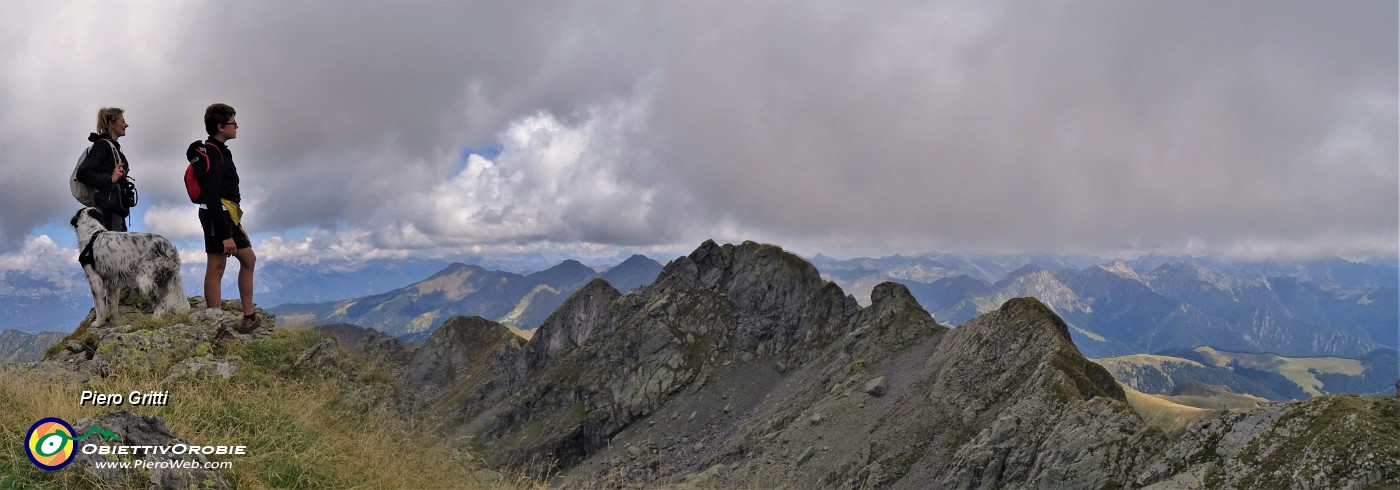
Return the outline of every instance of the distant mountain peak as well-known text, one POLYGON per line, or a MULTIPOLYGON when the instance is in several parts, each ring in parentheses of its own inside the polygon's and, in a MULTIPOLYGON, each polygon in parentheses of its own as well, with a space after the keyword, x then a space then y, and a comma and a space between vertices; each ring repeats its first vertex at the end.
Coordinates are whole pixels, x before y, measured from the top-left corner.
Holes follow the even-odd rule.
POLYGON ((620 291, 625 292, 652 283, 662 271, 663 267, 659 262, 640 254, 634 254, 623 262, 605 271, 601 277, 620 291))
POLYGON ((554 270, 587 270, 591 271, 592 269, 579 261, 574 259, 565 259, 558 264, 547 269, 545 271, 554 270))
POLYGON ((454 262, 425 279, 424 282, 431 280, 464 272, 469 271, 473 273, 478 272, 485 272, 486 270, 479 266, 466 264, 459 262, 454 262))
POLYGON ((1196 274, 1203 270, 1203 268, 1196 264, 1187 262, 1169 262, 1163 264, 1152 271, 1154 272, 1173 273, 1183 273, 1196 274))
POLYGON ((556 285, 572 282, 581 282, 596 275, 597 272, 577 260, 567 259, 554 266, 544 270, 527 275, 527 279, 556 285))
POLYGON ((1030 277, 1049 275, 1047 272, 1036 264, 1027 264, 1007 274, 993 285, 994 288, 1000 289, 1024 280, 1030 277))
POLYGON ((1131 280, 1137 282, 1146 282, 1143 278, 1122 259, 1117 259, 1108 264, 1100 265, 1099 268, 1115 275, 1121 278, 1131 280))
POLYGON ((1013 277, 1017 277, 1043 271, 1043 268, 1033 263, 1021 267, 1013 271, 1007 275, 1008 278, 1013 277))
POLYGON ((661 263, 644 255, 638 254, 634 254, 622 262, 608 269, 609 271, 618 270, 627 270, 637 268, 655 267, 659 268, 661 263))

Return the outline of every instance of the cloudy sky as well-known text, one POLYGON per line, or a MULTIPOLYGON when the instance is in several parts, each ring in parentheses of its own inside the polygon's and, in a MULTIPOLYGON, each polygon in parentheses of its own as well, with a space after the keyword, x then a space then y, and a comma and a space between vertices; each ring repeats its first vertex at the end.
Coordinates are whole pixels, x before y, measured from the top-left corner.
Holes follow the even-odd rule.
POLYGON ((939 250, 1119 254, 1157 252, 1263 257, 1396 256, 1398 246, 1397 7, 1394 1, 786 2, 282 2, 3 1, 0 5, 0 268, 49 267, 56 256, 69 261, 74 240, 67 221, 77 208, 64 184, 102 105, 124 107, 130 129, 123 141, 142 195, 133 228, 167 235, 199 261, 198 223, 180 185, 185 146, 202 136, 201 111, 213 101, 236 107, 241 136, 230 144, 242 175, 248 229, 264 258, 431 256, 532 251, 598 256, 627 251, 688 250, 705 239, 766 241, 811 254, 852 255, 939 250))

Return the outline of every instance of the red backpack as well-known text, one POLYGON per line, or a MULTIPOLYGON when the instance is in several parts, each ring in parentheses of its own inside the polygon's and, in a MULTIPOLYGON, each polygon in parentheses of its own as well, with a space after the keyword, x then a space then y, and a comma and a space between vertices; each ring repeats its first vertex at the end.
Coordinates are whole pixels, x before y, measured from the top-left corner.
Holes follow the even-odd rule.
POLYGON ((196 155, 190 158, 189 163, 184 175, 184 181, 188 196, 193 203, 198 204, 202 203, 201 198, 202 192, 199 181, 202 176, 208 172, 212 165, 207 149, 213 145, 205 141, 203 145, 196 150, 196 155), (198 167, 202 161, 202 170, 198 167))

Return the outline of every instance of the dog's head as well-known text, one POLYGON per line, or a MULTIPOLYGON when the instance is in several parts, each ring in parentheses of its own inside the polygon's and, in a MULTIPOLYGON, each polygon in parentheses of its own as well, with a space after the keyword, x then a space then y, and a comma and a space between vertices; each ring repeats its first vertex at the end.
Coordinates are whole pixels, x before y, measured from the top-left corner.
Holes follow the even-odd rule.
POLYGON ((73 217, 69 224, 75 228, 77 228, 81 219, 85 216, 95 221, 101 222, 101 212, 97 209, 92 207, 88 207, 78 211, 73 217))

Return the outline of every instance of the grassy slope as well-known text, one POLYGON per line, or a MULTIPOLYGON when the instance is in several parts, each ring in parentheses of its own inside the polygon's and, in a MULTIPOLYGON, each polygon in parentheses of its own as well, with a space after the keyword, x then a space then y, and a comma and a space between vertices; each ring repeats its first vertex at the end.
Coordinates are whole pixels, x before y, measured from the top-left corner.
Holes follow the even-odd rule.
MULTIPOLYGON (((0 375, 0 434, 23 434, 39 417, 59 417, 71 422, 118 410, 111 407, 79 407, 77 398, 84 388, 111 394, 167 388, 171 394, 168 407, 122 407, 141 414, 161 416, 174 432, 199 444, 239 444, 248 446, 247 456, 210 458, 234 462, 225 475, 238 488, 415 488, 516 487, 533 485, 522 479, 507 481, 494 472, 480 470, 467 453, 452 448, 427 430, 379 404, 346 393, 342 379, 353 379, 383 400, 403 390, 369 359, 341 349, 346 372, 329 373, 293 368, 295 357, 325 337, 310 331, 278 330, 269 338, 244 345, 217 346, 215 355, 240 355, 244 361, 229 381, 214 377, 160 384, 167 366, 127 366, 120 372, 82 387, 47 384, 7 372, 0 375)), ((78 471, 43 472, 31 466, 21 444, 0 444, 0 488, 60 488, 94 485, 78 471)))
POLYGON ((1351 376, 1361 376, 1365 370, 1360 360, 1328 357, 1291 358, 1271 354, 1237 353, 1221 351, 1208 347, 1201 347, 1194 350, 1210 359, 1218 366, 1225 367, 1235 360, 1243 367, 1257 370, 1277 372, 1303 388, 1305 392, 1313 396, 1320 396, 1323 384, 1312 372, 1341 374, 1351 376))
POLYGON ((1211 410, 1184 405, 1160 396, 1145 394, 1138 391, 1125 384, 1119 383, 1127 396, 1128 402, 1145 422, 1152 426, 1158 427, 1169 434, 1178 435, 1193 423, 1199 420, 1221 413, 1217 410, 1211 410))
POLYGON ((1253 410, 1269 400, 1251 395, 1229 393, 1210 396, 1198 396, 1184 395, 1178 396, 1150 395, 1175 403, 1196 408, 1220 410, 1253 410))

